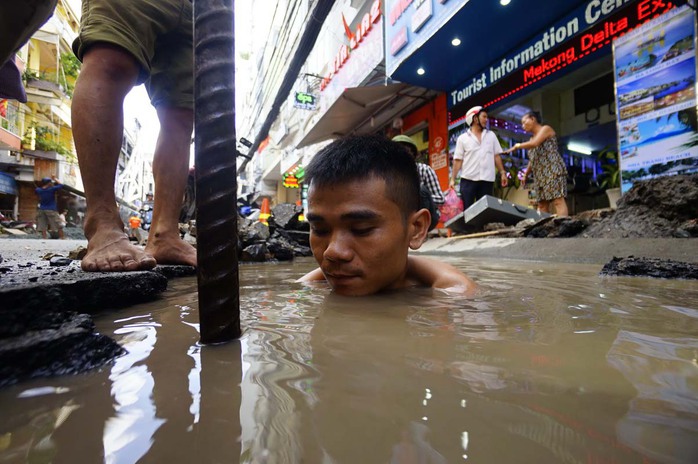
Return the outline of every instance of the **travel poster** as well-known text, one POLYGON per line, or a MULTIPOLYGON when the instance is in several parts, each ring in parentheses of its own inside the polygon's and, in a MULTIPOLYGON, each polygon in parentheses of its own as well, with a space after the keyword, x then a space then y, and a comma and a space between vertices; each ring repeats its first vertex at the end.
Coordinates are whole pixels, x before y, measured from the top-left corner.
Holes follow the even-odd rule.
POLYGON ((667 13, 614 40, 613 44, 617 118, 622 192, 628 191, 635 181, 666 175, 698 172, 698 129, 696 107, 696 83, 695 18, 691 9, 683 7, 673 9, 667 13))

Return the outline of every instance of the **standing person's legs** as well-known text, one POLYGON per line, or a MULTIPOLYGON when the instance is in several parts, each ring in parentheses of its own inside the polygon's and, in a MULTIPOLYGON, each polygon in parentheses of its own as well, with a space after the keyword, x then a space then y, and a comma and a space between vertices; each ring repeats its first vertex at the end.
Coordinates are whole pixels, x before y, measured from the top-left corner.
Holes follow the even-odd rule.
POLYGON ((476 183, 475 200, 476 201, 486 195, 493 196, 494 183, 485 181, 479 181, 476 183))
POLYGON ((44 211, 45 210, 37 209, 37 228, 41 233, 43 239, 46 239, 47 237, 48 220, 44 211))
POLYGON ((550 211, 550 202, 547 200, 539 200, 538 203, 538 210, 542 212, 549 213, 550 211))
POLYGON ((463 203, 464 210, 471 206, 476 200, 477 181, 472 181, 465 179, 461 179, 460 183, 460 187, 461 199, 463 203))
POLYGON ((53 210, 45 210, 44 213, 46 216, 50 230, 52 231, 56 231, 58 235, 59 239, 63 239, 64 237, 62 226, 60 224, 59 216, 57 211, 53 210))
POLYGON ((116 46, 99 43, 89 48, 83 57, 83 67, 76 83, 72 106, 73 133, 88 206, 84 223, 85 234, 88 239, 88 251, 82 262, 82 268, 87 271, 115 271, 149 269, 155 266, 156 261, 138 248, 130 244, 116 206, 116 199, 113 187, 117 163, 123 136, 123 102, 126 95, 137 82, 140 69, 138 62, 126 51, 116 46))
POLYGON ((151 255, 161 264, 185 264, 196 266, 196 249, 189 244, 181 240, 178 223, 189 169, 189 150, 193 125, 193 111, 186 108, 158 107, 158 116, 161 127, 154 155, 153 170, 155 182, 153 217, 146 250, 151 255))
POLYGON ((560 197, 553 200, 552 199, 552 204, 555 209, 556 214, 559 216, 568 216, 569 214, 567 205, 564 197, 560 197))

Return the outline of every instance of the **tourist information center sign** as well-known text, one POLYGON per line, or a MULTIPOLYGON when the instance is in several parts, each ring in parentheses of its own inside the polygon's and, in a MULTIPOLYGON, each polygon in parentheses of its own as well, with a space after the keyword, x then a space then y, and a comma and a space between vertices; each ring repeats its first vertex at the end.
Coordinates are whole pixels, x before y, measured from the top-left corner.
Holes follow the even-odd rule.
POLYGON ((698 135, 696 102, 696 29, 694 12, 687 7, 674 9, 614 40, 613 45, 614 66, 616 86, 616 107, 622 184, 622 192, 628 191, 635 181, 661 176, 698 172, 698 135))

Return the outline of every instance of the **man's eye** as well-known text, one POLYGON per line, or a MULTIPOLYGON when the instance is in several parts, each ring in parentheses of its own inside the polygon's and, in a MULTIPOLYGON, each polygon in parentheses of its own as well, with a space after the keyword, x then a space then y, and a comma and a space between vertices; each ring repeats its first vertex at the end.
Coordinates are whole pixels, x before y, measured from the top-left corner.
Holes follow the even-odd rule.
POLYGON ((329 232, 328 230, 314 226, 311 225, 310 229, 313 234, 317 236, 324 236, 328 234, 329 232))
POLYGON ((365 228, 356 228, 352 229, 352 233, 355 235, 360 236, 365 236, 370 234, 375 228, 373 227, 369 227, 365 228))

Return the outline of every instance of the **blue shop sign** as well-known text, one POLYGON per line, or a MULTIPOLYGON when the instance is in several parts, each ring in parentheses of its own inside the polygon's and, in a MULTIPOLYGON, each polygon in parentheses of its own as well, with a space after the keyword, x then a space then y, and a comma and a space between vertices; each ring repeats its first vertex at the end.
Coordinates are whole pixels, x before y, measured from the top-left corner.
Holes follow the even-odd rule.
POLYGON ((385 42, 386 70, 387 75, 392 75, 402 62, 416 51, 446 23, 450 20, 453 15, 469 2, 467 0, 395 0, 391 2, 386 2, 386 38, 385 42))
POLYGON ((15 179, 12 175, 6 173, 0 172, 0 193, 4 194, 13 195, 17 196, 18 192, 17 185, 15 179))
POLYGON ((473 101, 467 101, 477 95, 478 104, 485 106, 496 103, 556 72, 600 49, 610 44, 613 38, 650 19, 675 7, 672 3, 658 0, 590 0, 551 26, 542 31, 512 53, 493 63, 448 93, 448 106, 451 111, 451 123, 465 115, 465 108, 474 105, 473 101))

